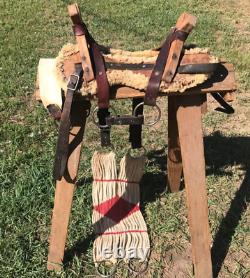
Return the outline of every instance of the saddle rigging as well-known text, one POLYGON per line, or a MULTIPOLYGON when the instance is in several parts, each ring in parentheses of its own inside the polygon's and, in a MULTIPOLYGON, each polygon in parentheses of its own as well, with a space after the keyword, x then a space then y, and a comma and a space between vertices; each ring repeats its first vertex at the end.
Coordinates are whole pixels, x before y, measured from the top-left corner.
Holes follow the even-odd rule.
MULTIPOLYGON (((141 138, 142 140, 142 125, 146 124, 143 113, 143 106, 146 105, 156 107, 158 112, 157 122, 161 114, 160 108, 157 106, 156 101, 162 79, 167 83, 171 83, 177 72, 181 74, 212 73, 217 69, 218 63, 180 65, 180 61, 184 43, 192 29, 189 25, 186 29, 178 29, 177 25, 173 28, 160 48, 155 64, 149 63, 134 64, 109 62, 104 60, 103 54, 105 53, 106 48, 98 44, 91 35, 82 20, 78 9, 78 13, 71 16, 74 34, 77 39, 81 59, 81 63, 75 63, 75 73, 71 75, 68 84, 66 97, 61 116, 59 133, 54 168, 54 178, 59 181, 62 177, 67 163, 68 146, 68 142, 70 127, 70 110, 74 95, 83 82, 88 82, 95 79, 97 86, 97 92, 98 108, 93 111, 97 113, 98 122, 97 124, 100 130, 101 146, 106 147, 111 146, 110 133, 112 125, 129 125, 129 139, 132 149, 142 148, 141 138), (152 70, 149 79, 144 98, 134 98, 132 101, 132 115, 111 115, 110 110, 110 87, 107 76, 107 69, 118 69, 122 70, 126 69, 143 71, 152 70), (182 42, 181 46, 174 53, 170 53, 171 45, 176 41, 182 42), (172 55, 173 65, 166 67, 166 65, 170 55, 172 55), (80 41, 84 38, 86 40, 87 50, 88 55, 86 56, 86 48, 84 51, 84 44, 80 41), (89 54, 92 68, 86 63, 89 54)), ((226 112, 233 113, 233 108, 228 104, 224 100, 217 92, 211 95, 224 107, 226 112)), ((153 125, 156 121, 146 125, 153 125)), ((95 123, 95 115, 92 115, 95 123)), ((56 114, 58 119, 58 112, 56 114)))

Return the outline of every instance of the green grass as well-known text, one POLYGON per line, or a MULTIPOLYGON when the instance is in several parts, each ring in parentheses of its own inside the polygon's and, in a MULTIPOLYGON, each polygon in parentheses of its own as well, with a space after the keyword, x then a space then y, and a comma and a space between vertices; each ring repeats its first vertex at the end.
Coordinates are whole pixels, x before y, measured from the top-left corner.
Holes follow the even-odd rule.
MULTIPOLYGON (((69 1, 5 1, 0 3, 0 138, 0 212, 0 277, 54 277, 55 274, 46 272, 46 264, 51 211, 53 207, 54 187, 52 180, 52 169, 57 131, 55 124, 41 105, 33 101, 33 93, 37 66, 40 57, 55 57, 64 43, 74 40, 66 7, 69 1)), ((236 46, 248 44, 247 38, 237 37, 235 27, 228 18, 235 15, 231 11, 226 19, 217 10, 217 1, 149 1, 125 1, 110 0, 106 1, 78 1, 82 11, 82 15, 93 35, 100 43, 116 47, 133 50, 158 46, 181 12, 188 11, 197 15, 199 24, 188 40, 202 47, 210 47, 214 53, 225 56, 228 60, 235 63, 240 82, 240 89, 249 88, 249 53, 240 51, 236 46), (222 40, 218 42, 216 33, 219 29, 222 34, 222 40)), ((225 124, 237 120, 237 116, 226 116, 213 111, 208 113, 204 121, 207 131, 206 143, 207 177, 209 200, 210 221, 213 237, 219 234, 224 240, 224 244, 230 238, 229 258, 223 263, 221 273, 227 277, 244 277, 247 272, 247 265, 238 259, 239 252, 246 252, 249 261, 249 210, 243 210, 240 219, 237 214, 250 199, 244 190, 237 195, 237 186, 249 184, 249 140, 244 132, 239 132, 237 128, 232 129, 225 124), (235 197, 239 196, 230 211, 230 206, 235 197), (228 264, 237 265, 233 273, 228 264), (231 231, 232 225, 236 231, 231 231)), ((185 204, 185 191, 175 194, 163 193, 166 179, 166 121, 165 117, 155 129, 158 135, 157 140, 148 134, 153 131, 146 129, 144 133, 144 144, 149 152, 146 172, 141 186, 142 196, 142 209, 149 229, 153 252, 148 277, 161 277, 165 272, 164 268, 170 251, 175 249, 181 254, 188 244, 189 238, 185 204)), ((88 274, 95 274, 92 259, 91 194, 91 182, 90 159, 96 147, 92 138, 98 138, 98 132, 90 122, 87 129, 77 189, 75 193, 67 245, 68 251, 83 240, 81 254, 75 257, 71 251, 67 253, 68 262, 59 277, 83 277, 88 274)), ((125 129, 113 128, 113 139, 120 159, 130 145, 124 143, 127 134, 125 129)), ((124 105, 115 103, 120 109, 124 105)))

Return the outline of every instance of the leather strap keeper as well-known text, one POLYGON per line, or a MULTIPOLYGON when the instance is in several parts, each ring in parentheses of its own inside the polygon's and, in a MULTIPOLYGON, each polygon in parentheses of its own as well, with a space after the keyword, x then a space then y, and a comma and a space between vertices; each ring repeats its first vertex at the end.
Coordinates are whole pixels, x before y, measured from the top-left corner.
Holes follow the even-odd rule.
POLYGON ((73 31, 75 36, 79 36, 86 35, 85 29, 84 28, 82 24, 76 24, 72 26, 73 31))

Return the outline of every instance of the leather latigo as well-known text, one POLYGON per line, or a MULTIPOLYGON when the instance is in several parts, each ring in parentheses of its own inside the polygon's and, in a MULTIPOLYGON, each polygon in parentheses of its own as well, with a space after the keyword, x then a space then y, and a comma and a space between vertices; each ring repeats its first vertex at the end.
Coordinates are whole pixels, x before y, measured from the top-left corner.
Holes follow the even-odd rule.
MULTIPOLYGON (((114 58, 106 57, 103 55, 106 65, 107 71, 118 70, 128 70, 136 74, 140 74, 148 78, 149 78, 152 72, 155 63, 144 63, 146 64, 141 63, 135 64, 137 63, 125 63, 118 60, 114 58), (127 66, 129 64, 132 66, 127 66)), ((182 55, 180 62, 180 66, 193 65, 198 64, 206 64, 213 63, 214 58, 211 54, 207 53, 193 53, 195 54, 189 53, 191 54, 186 54, 182 55)), ((63 71, 66 78, 70 77, 70 74, 74 68, 74 64, 82 62, 79 53, 75 53, 70 56, 65 58, 63 67, 63 71)), ((175 81, 179 81, 177 80, 191 74, 182 73, 181 75, 177 72, 174 78, 175 81)), ((166 83, 165 85, 167 88, 170 84, 166 83)))

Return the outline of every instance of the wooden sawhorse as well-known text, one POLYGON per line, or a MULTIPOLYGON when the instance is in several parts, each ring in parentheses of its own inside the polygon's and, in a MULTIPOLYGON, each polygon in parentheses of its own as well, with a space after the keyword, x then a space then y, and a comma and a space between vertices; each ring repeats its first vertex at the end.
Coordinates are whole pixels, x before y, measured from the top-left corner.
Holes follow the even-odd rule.
MULTIPOLYGON (((218 92, 225 95, 226 100, 232 100, 233 96, 231 93, 236 90, 233 66, 227 63, 221 63, 220 69, 215 73, 213 77, 204 83, 183 93, 168 94, 168 183, 172 192, 178 191, 180 187, 180 183, 183 171, 187 198, 188 218, 190 230, 192 247, 192 254, 195 273, 195 277, 200 278, 212 278, 212 268, 210 248, 211 248, 211 237, 209 229, 206 184, 204 151, 202 125, 202 113, 206 108, 206 94, 211 93, 218 92)), ((71 119, 72 127, 69 139, 69 152, 67 166, 63 177, 61 181, 57 181, 56 186, 49 247, 48 262, 47 266, 49 270, 60 270, 62 266, 67 235, 68 226, 80 158, 81 147, 84 133, 85 125, 91 103, 83 98, 74 102, 71 111, 71 119)), ((112 99, 144 97, 144 92, 127 87, 118 87, 112 93, 112 99)), ((92 74, 86 43, 84 36, 78 36, 77 38, 80 49, 85 55, 86 59, 84 60, 89 68, 85 73, 86 80, 91 79, 92 74)), ((177 43, 180 50, 183 46, 177 43)), ((78 10, 72 18, 78 15, 78 10)), ((76 8, 71 6, 74 12, 76 8)))
MULTIPOLYGON (((191 90, 183 95, 179 94, 168 96, 168 180, 169 186, 172 192, 179 190, 182 173, 183 170, 187 198, 188 218, 191 237, 193 262, 196 277, 207 278, 212 278, 212 269, 210 248, 211 246, 211 237, 209 229, 206 184, 204 151, 202 125, 202 111, 206 103, 206 97, 205 93, 212 92, 233 91, 235 87, 234 75, 231 64, 225 64, 228 70, 228 74, 223 81, 218 82, 211 80, 196 88, 191 90)), ((57 270, 61 269, 63 260, 68 226, 72 203, 73 196, 80 158, 80 154, 85 125, 89 109, 89 101, 82 100, 74 103, 71 114, 72 126, 69 141, 70 150, 69 154, 67 167, 64 177, 56 183, 56 188, 49 247, 48 264, 47 266, 49 270, 57 270)), ((142 92, 127 87, 123 87, 117 90, 116 95, 116 99, 127 97, 142 97, 142 92)))

